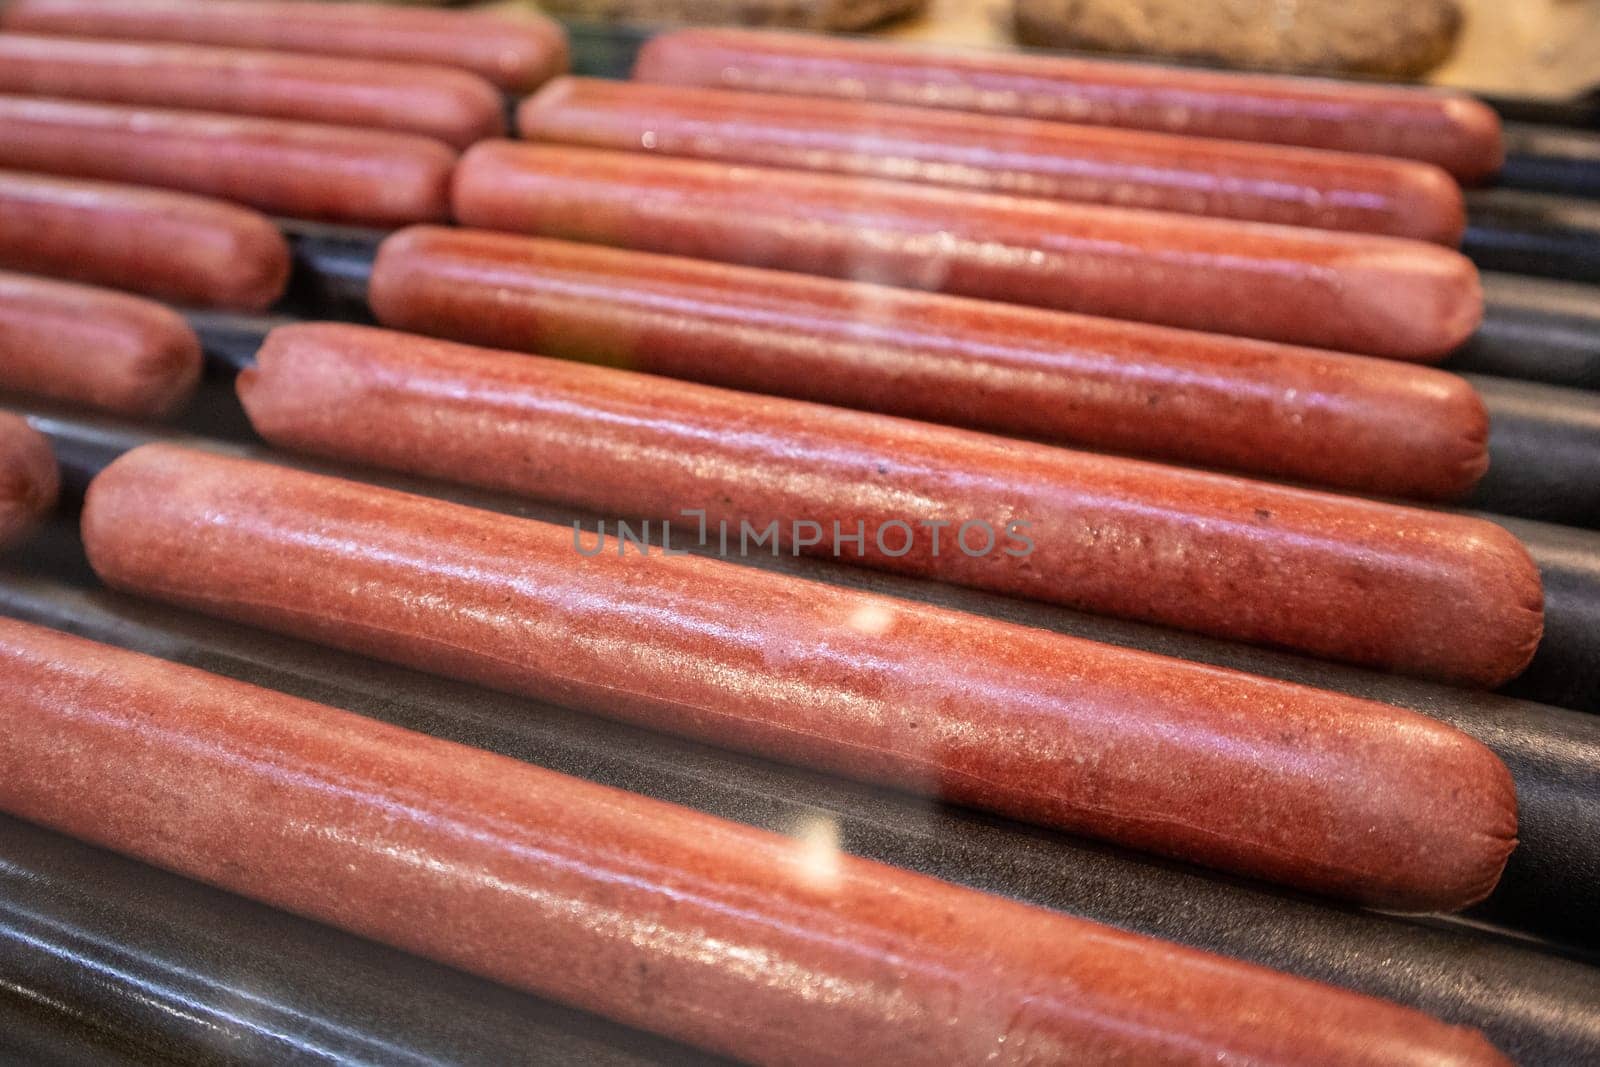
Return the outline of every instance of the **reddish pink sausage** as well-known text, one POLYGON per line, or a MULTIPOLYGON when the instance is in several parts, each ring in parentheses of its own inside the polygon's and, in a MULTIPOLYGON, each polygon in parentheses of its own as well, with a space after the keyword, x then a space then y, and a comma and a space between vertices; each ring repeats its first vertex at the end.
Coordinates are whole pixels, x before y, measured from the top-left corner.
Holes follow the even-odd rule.
POLYGON ((1249 472, 1391 496, 1446 500, 1466 494, 1486 470, 1488 418, 1481 400, 1467 381, 1432 368, 817 277, 482 231, 413 226, 381 244, 368 290, 372 310, 386 326, 436 336, 1066 444, 1249 472))
POLYGON ((279 299, 287 283, 292 259, 286 240, 270 220, 249 209, 193 195, 130 186, 0 171, 0 266, 127 290, 186 305, 249 311, 264 310, 279 299))
POLYGON ((526 139, 710 160, 923 182, 989 192, 1327 229, 1379 233, 1456 245, 1465 227, 1464 200, 1455 180, 1437 167, 1412 161, 885 105, 563 77, 520 104, 517 126, 526 139))
POLYGON ((1438 358, 1462 344, 1481 320, 1482 302, 1476 271, 1463 255, 1422 242, 986 194, 900 182, 489 140, 469 149, 456 171, 453 199, 457 219, 468 225, 845 278, 1264 339, 1409 359, 1438 358))
POLYGON ((117 106, 0 95, 0 158, 15 168, 68 176, 103 179, 201 193, 290 217, 379 226, 434 220, 446 215, 448 185, 456 154, 439 141, 412 135, 261 118, 117 106))
POLYGON ((191 46, 0 34, 0 92, 228 113, 424 134, 460 148, 505 132, 501 92, 476 75, 450 68, 191 46))
POLYGON ((229 0, 11 0, 0 13, 0 25, 8 30, 83 37, 146 39, 450 66, 474 72, 503 89, 526 92, 566 69, 568 58, 565 34, 555 21, 530 15, 501 16, 490 13, 409 9, 374 9, 370 3, 266 2, 229 0))
POLYGON ((28 535, 43 515, 54 506, 59 490, 59 472, 53 451, 47 439, 19 416, 0 411, 0 549, 10 547, 28 535))
POLYGON ((1013 441, 947 428, 552 360, 530 358, 355 326, 304 324, 275 329, 237 387, 256 430, 275 444, 577 505, 607 515, 679 519, 682 509, 703 509, 711 529, 778 526, 779 539, 753 552, 804 549, 795 521, 816 524, 809 552, 854 563, 1393 670, 1489 687, 1507 681, 1527 666, 1543 630, 1539 571, 1513 535, 1485 521, 1013 441))
POLYGON ((202 363, 201 346, 194 332, 180 316, 160 304, 114 292, 68 283, 0 273, 0 388, 137 418, 169 415, 189 399, 199 379, 202 363))
POLYGON ((1458 908, 1483 898, 1494 886, 1515 840, 1515 795, 1509 774, 1491 751, 1451 727, 1398 708, 693 556, 580 555, 571 529, 277 467, 156 444, 123 455, 91 484, 83 520, 84 540, 95 571, 114 587, 389 660, 717 744, 918 792, 1250 875, 1401 909, 1458 908))
POLYGON ((1486 1067, 1508 1063, 1475 1031, 1453 1028, 1415 1011, 831 852, 820 859, 804 843, 188 668, 9 620, 0 620, 0 809, 133 857, 492 979, 757 1064, 828 1065, 844 1062, 955 1065, 1243 1062, 1486 1067))
POLYGON ((1142 63, 977 51, 930 50, 890 42, 732 30, 689 29, 657 36, 645 45, 633 70, 636 80, 774 93, 838 97, 1237 140, 1263 142, 1418 159, 1441 166, 1465 181, 1482 181, 1499 169, 1504 157, 1499 117, 1485 105, 1465 95, 1434 90, 1284 76, 1229 73, 1142 63))

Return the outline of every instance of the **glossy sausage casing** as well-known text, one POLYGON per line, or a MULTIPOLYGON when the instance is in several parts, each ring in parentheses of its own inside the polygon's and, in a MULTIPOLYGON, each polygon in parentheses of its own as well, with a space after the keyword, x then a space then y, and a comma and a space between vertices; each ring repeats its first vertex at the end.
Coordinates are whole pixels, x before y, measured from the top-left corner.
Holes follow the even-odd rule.
POLYGON ((265 310, 284 293, 292 261, 287 242, 270 220, 249 209, 193 195, 123 185, 0 171, 0 267, 118 288, 186 305, 248 311, 265 310))
POLYGON ((373 313, 386 325, 412 332, 1037 439, 1401 497, 1452 499, 1465 494, 1486 470, 1488 419, 1482 400, 1464 379, 1436 370, 1395 362, 790 273, 483 231, 423 226, 393 234, 380 247, 367 292, 373 313))
POLYGON ((192 111, 163 110, 0 95, 0 159, 18 169, 155 186, 215 196, 290 217, 380 226, 441 219, 446 215, 448 185, 456 154, 440 141, 414 135, 192 111))
POLYGON ((518 109, 519 130, 525 139, 720 161, 932 183, 989 192, 1336 230, 1379 233, 1456 245, 1466 225, 1462 191, 1445 171, 1420 162, 888 105, 563 77, 524 101, 518 109))
POLYGON ((91 483, 82 526, 93 568, 111 586, 399 663, 738 749, 922 793, 1226 869, 1398 909, 1463 908, 1493 889, 1515 840, 1515 793, 1507 770, 1491 752, 1458 730, 1399 708, 689 555, 580 554, 575 530, 288 469, 154 444, 123 455, 91 483))
POLYGON ((7 548, 24 538, 55 504, 59 490, 59 472, 53 451, 47 439, 19 416, 0 411, 0 549, 7 548))
POLYGON ((1408 1009, 925 878, 783 837, 195 670, 9 620, 0 620, 0 808, 106 848, 469 971, 754 1063, 809 1065, 847 1062, 925 1064, 1312 1062, 1333 1065, 1504 1065, 1478 1032, 1453 1028, 1408 1009))
POLYGON ((487 141, 468 150, 455 172, 453 199, 457 219, 466 225, 859 280, 1187 328, 1408 359, 1440 358, 1468 338, 1482 316, 1482 298, 1474 266, 1457 252, 1421 242, 990 194, 900 182, 554 146, 487 141))
POLYGON ((889 42, 733 30, 689 29, 657 36, 645 44, 633 71, 637 80, 785 94, 877 101, 1076 123, 1411 158, 1433 163, 1468 181, 1482 181, 1500 168, 1504 155, 1499 118, 1491 108, 1468 96, 1435 90, 1285 76, 1231 73, 1131 62, 979 51, 933 50, 889 42))
POLYGON ((189 399, 199 379, 203 359, 199 339, 181 316, 159 304, 120 293, 74 284, 0 272, 0 388, 137 418, 169 415, 189 399))
MULTIPOLYGON (((677 519, 685 509, 702 509, 711 530, 777 527, 778 539, 748 552, 808 551, 848 562, 1397 671, 1489 687, 1507 681, 1527 666, 1542 632, 1542 596, 1539 572, 1515 536, 1487 521, 1010 440, 949 428, 566 362, 502 353, 357 326, 303 323, 275 329, 237 387, 253 426, 273 444, 577 505, 605 516, 677 519)), ((691 519, 678 522, 680 542, 698 527, 691 519)))
POLYGON ((0 12, 0 25, 8 30, 85 37, 148 39, 449 66, 475 72, 501 88, 516 92, 528 91, 567 68, 567 39, 557 23, 530 15, 511 17, 487 13, 397 8, 375 11, 369 3, 340 3, 219 0, 12 0, 0 12))
POLYGON ((477 76, 452 68, 181 45, 0 34, 0 92, 248 115, 398 131, 432 137, 459 148, 504 132, 503 102, 499 90, 477 76))

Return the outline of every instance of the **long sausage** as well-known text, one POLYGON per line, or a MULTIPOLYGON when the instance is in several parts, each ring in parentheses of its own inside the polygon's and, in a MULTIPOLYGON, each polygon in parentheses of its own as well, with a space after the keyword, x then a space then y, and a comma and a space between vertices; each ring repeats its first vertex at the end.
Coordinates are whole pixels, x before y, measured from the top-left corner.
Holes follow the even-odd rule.
POLYGON ((151 109, 0 95, 0 159, 18 169, 155 186, 214 196, 290 217, 380 226, 444 218, 455 152, 439 141, 414 135, 202 112, 151 109))
POLYGON ((0 272, 0 388, 137 418, 168 416, 190 398, 199 379, 203 358, 198 338, 183 318, 164 306, 137 297, 75 284, 0 272))
POLYGON ((1466 340, 1481 319, 1482 299, 1475 269, 1464 256, 1435 245, 1380 236, 1336 233, 990 194, 890 181, 553 146, 486 141, 468 150, 457 169, 452 196, 457 219, 467 225, 867 281, 1202 330, 1407 359, 1439 358, 1466 340))
POLYGON ((1 809, 104 847, 476 974, 754 1063, 770 1064, 1299 1063, 1372 1067, 1401 1064, 1491 1067, 1508 1063, 1478 1034, 1395 1005, 1020 904, 196 670, 10 620, 0 620, 1 809))
POLYGON ((123 185, 0 171, 0 266, 122 289, 186 305, 248 311, 265 310, 283 294, 290 272, 291 254, 283 235, 267 218, 249 209, 193 195, 123 185))
POLYGON ((54 453, 47 439, 19 416, 0 411, 0 548, 6 548, 23 539, 55 504, 59 490, 59 472, 54 453))
POLYGON ((9 30, 73 36, 160 40, 439 65, 469 70, 507 91, 526 92, 566 69, 568 58, 566 38, 558 23, 528 14, 517 17, 487 13, 398 8, 377 10, 369 3, 255 2, 228 0, 13 0, 0 11, 0 25, 9 30))
POLYGON ((838 280, 485 231, 420 226, 391 235, 380 247, 368 287, 371 310, 387 326, 435 336, 1072 445, 1236 470, 1390 496, 1448 500, 1466 494, 1486 470, 1488 419, 1482 400, 1465 380, 1432 368, 838 280))
POLYGON ((1139 63, 996 52, 933 50, 889 42, 733 30, 689 29, 657 36, 644 46, 633 70, 636 80, 787 94, 888 102, 1021 117, 1411 158, 1438 164, 1465 181, 1482 181, 1499 169, 1504 157, 1499 117, 1489 107, 1465 95, 1443 91, 1284 76, 1230 73, 1139 63))
POLYGON ((720 528, 777 529, 767 553, 807 551, 873 567, 1397 671, 1489 687, 1508 681, 1527 666, 1542 632, 1542 592, 1538 570, 1516 538, 1491 522, 1003 439, 959 430, 566 362, 497 352, 357 326, 306 324, 275 329, 237 388, 255 429, 274 444, 567 503, 609 516, 675 519, 688 509, 703 511, 712 542, 720 545, 720 528))
POLYGON ((524 101, 518 109, 519 130, 525 139, 719 161, 916 181, 1000 193, 1336 230, 1377 233, 1456 245, 1465 227, 1464 199, 1454 179, 1435 166, 1412 161, 953 112, 923 108, 563 77, 524 101))
POLYGON ((279 118, 420 134, 463 148, 483 138, 505 134, 501 92, 480 77, 452 68, 193 46, 0 34, 0 92, 279 118))
POLYGON ((94 570, 111 586, 403 664, 730 747, 914 791, 1224 869, 1396 909, 1452 909, 1478 901, 1493 889, 1515 840, 1515 791, 1506 769, 1490 751, 1455 729, 1399 708, 698 557, 579 552, 575 530, 264 464, 154 444, 124 454, 91 483, 83 519, 84 541, 94 570))

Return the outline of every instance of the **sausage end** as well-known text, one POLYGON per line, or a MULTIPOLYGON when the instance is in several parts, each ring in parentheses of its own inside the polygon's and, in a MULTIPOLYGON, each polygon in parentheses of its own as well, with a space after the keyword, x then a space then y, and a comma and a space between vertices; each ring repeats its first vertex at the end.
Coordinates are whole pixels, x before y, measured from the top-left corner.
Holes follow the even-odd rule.
POLYGON ((1445 113, 1448 121, 1458 134, 1459 149, 1452 169, 1463 184, 1476 185, 1484 184, 1501 170, 1506 159, 1502 124, 1498 113, 1481 101, 1465 96, 1454 96, 1445 103, 1445 113))
POLYGON ((8 413, 0 413, 0 548, 8 547, 22 540, 55 504, 59 494, 59 469, 49 441, 22 418, 8 413))

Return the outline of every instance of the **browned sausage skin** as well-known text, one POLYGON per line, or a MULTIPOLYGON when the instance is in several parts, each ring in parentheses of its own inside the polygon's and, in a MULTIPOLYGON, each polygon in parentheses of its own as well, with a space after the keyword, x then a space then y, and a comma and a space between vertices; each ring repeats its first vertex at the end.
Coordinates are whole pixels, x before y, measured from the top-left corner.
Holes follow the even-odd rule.
POLYGON ((914 181, 989 192, 1325 229, 1385 234, 1455 245, 1465 229, 1464 200, 1455 180, 1437 167, 1412 161, 888 105, 563 77, 524 101, 517 110, 520 133, 530 140, 756 165, 914 181))
POLYGON ((441 142, 415 135, 194 111, 166 110, 0 95, 0 159, 19 169, 161 187, 213 196, 291 217, 378 226, 437 220, 446 216, 448 187, 456 153, 441 142))
POLYGON ((395 233, 381 244, 367 292, 372 311, 386 326, 473 343, 617 366, 738 389, 780 395, 1066 444, 1405 498, 1449 500, 1467 493, 1487 469, 1488 415, 1474 388, 1458 376, 1396 362, 763 269, 483 231, 421 226, 395 233))
POLYGON ((535 144, 487 141, 467 150, 455 172, 453 202, 457 219, 467 225, 914 288, 1241 336, 1412 360, 1438 359, 1464 342, 1482 319, 1482 298, 1475 267, 1459 253, 1423 242, 990 194, 901 182, 535 144))
POLYGON ((1262 142, 1412 158, 1437 164, 1465 181, 1482 182, 1500 168, 1504 155, 1499 118, 1489 107, 1465 95, 1443 91, 1284 76, 1231 73, 1140 63, 994 52, 927 49, 887 42, 733 30, 689 29, 660 35, 645 44, 633 69, 636 80, 765 92, 868 100, 1245 141, 1262 142))
POLYGON ((1483 686, 1499 685, 1525 668, 1543 631, 1539 572, 1515 536, 1486 521, 991 437, 948 428, 553 360, 512 355, 355 326, 303 323, 274 330, 237 388, 257 431, 276 444, 576 505, 606 515, 671 519, 699 508, 712 530, 778 527, 778 544, 863 565, 1392 670, 1483 686))
POLYGON ((119 458, 92 483, 82 524, 92 566, 111 586, 404 664, 778 759, 911 790, 1205 864, 1395 909, 1463 908, 1491 891, 1515 842, 1515 792, 1496 756, 1462 733, 1411 711, 699 557, 582 552, 574 530, 311 474, 166 446, 144 446, 119 458))
POLYGON ((0 171, 0 267, 118 288, 186 305, 248 311, 265 310, 284 293, 292 260, 286 240, 269 219, 249 209, 193 195, 109 183, 0 171))
POLYGON ((823 1065, 844 1062, 956 1065, 1044 1063, 1312 1063, 1342 1067, 1491 1067, 1507 1063, 1478 1032, 1450 1027, 1412 1010, 929 879, 681 808, 195 670, 9 620, 0 620, 0 808, 101 846, 480 975, 757 1064, 823 1065))
POLYGON ((182 317, 160 304, 103 289, 0 272, 0 388, 137 418, 168 416, 192 396, 201 372, 202 354, 198 338, 182 317))
POLYGON ((0 549, 6 548, 23 539, 55 504, 59 490, 59 470, 53 452, 47 439, 19 416, 0 411, 0 549))
POLYGON ((480 77, 453 68, 157 43, 125 42, 0 33, 0 92, 123 104, 217 112, 390 130, 432 137, 459 148, 504 132, 503 100, 499 90, 480 77))
POLYGON ((472 71, 505 90, 525 93, 567 69, 568 55, 565 34, 555 21, 527 14, 518 17, 472 12, 408 9, 384 10, 377 19, 369 3, 243 2, 231 0, 12 0, 0 10, 0 25, 9 30, 82 37, 146 39, 442 65, 472 71))

